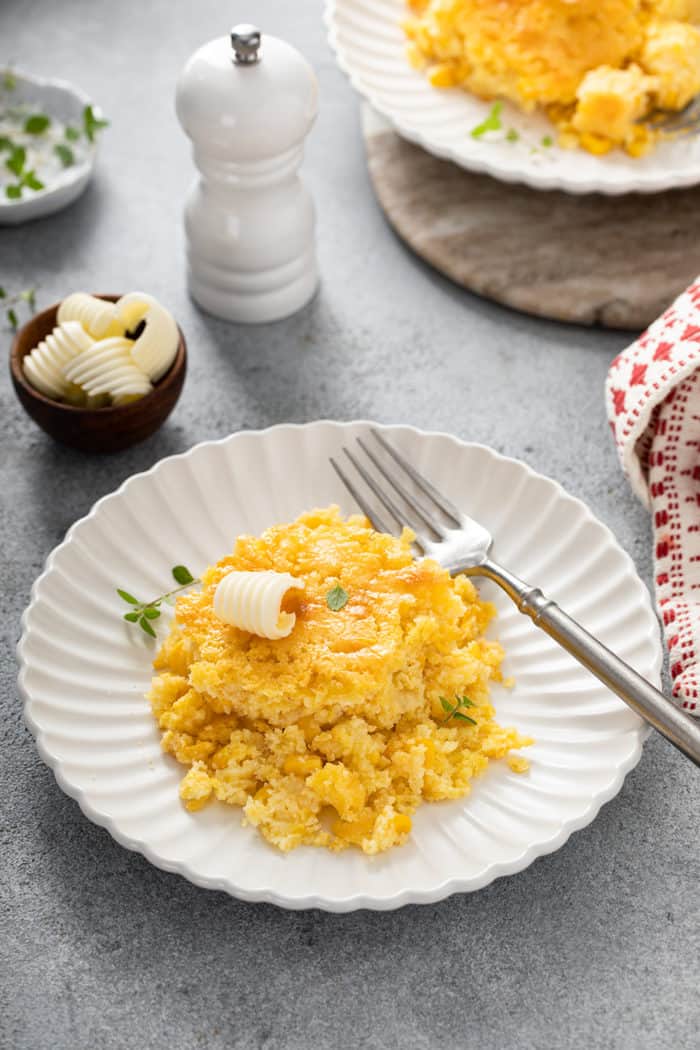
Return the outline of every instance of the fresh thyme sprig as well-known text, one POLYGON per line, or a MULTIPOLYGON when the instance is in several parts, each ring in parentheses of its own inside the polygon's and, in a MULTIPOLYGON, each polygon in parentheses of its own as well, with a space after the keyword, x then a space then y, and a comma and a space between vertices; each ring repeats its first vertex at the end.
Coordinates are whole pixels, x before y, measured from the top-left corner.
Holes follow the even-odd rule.
POLYGON ((456 696, 454 704, 444 697, 440 697, 440 703, 443 709, 446 713, 446 717, 442 721, 443 725, 453 719, 466 722, 472 725, 477 725, 477 722, 469 716, 463 713, 462 708, 470 708, 475 706, 473 702, 466 696, 456 696))
POLYGON ((122 616, 127 622, 138 624, 145 633, 151 637, 157 637, 151 621, 160 617, 161 613, 160 607, 163 601, 167 601, 175 595, 193 585, 200 583, 184 565, 176 565, 171 571, 173 577, 179 586, 150 601, 144 602, 139 600, 126 590, 117 587, 116 592, 122 600, 133 608, 122 616))
MULTIPOLYGON (((109 121, 101 117, 96 109, 91 105, 87 105, 82 111, 83 132, 90 143, 93 143, 97 132, 109 126, 109 121)), ((66 138, 72 138, 73 136, 68 134, 69 129, 67 127, 66 132, 66 138)), ((69 130, 74 131, 74 129, 69 130)))
POLYGON ((471 137, 476 139, 480 138, 490 131, 498 131, 502 129, 501 114, 503 103, 501 100, 494 102, 486 118, 479 124, 471 130, 471 137))
POLYGON ((15 308, 22 303, 26 303, 30 311, 34 312, 36 305, 36 293, 34 288, 26 289, 15 294, 8 294, 4 287, 0 286, 0 308, 4 309, 7 322, 14 331, 19 327, 19 318, 15 308))

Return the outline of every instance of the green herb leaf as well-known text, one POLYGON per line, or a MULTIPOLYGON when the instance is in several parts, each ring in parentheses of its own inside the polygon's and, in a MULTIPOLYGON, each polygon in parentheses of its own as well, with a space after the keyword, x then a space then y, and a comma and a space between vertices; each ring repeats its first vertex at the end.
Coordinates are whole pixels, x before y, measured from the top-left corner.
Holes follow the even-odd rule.
POLYGON ((146 617, 143 614, 138 621, 139 625, 145 633, 151 637, 155 638, 156 634, 153 628, 146 617))
POLYGON ((502 127, 500 116, 503 104, 501 101, 496 101, 493 105, 487 117, 483 122, 472 129, 471 136, 476 139, 481 138, 486 132, 500 130, 502 127))
POLYGON ((24 168, 26 157, 26 151, 24 147, 20 146, 13 146, 10 155, 5 162, 6 168, 14 174, 20 176, 24 168))
POLYGON ((36 302, 36 293, 34 288, 30 288, 22 291, 18 294, 21 301, 26 302, 31 309, 34 309, 36 302))
POLYGON ((33 170, 25 173, 22 177, 22 183, 31 189, 36 191, 44 189, 44 183, 40 181, 33 170))
POLYGON ((349 599, 348 593, 338 584, 327 593, 326 600, 328 608, 334 611, 340 611, 347 603, 349 599))
POLYGON ((510 128, 506 135, 506 140, 510 142, 514 142, 518 141, 520 136, 516 129, 510 128))
POLYGON ((171 571, 174 578, 178 584, 185 586, 194 582, 194 577, 184 565, 178 565, 173 567, 171 571))
POLYGON ((73 142, 77 141, 80 137, 80 131, 76 128, 72 126, 68 125, 65 129, 65 138, 69 141, 73 142))
POLYGON ((50 126, 51 121, 48 115, 41 113, 35 113, 27 117, 24 123, 24 131, 29 134, 35 135, 42 134, 50 126))
POLYGON ((15 76, 10 69, 3 71, 2 80, 2 85, 5 90, 12 91, 16 88, 17 81, 15 76))
POLYGON ((116 588, 116 592, 122 600, 135 607, 130 613, 124 614, 124 619, 133 623, 137 622, 143 631, 151 637, 157 637, 149 621, 158 619, 161 615, 160 605, 164 602, 173 604, 172 597, 192 584, 197 584, 202 581, 194 578, 185 566, 180 565, 174 567, 172 571, 177 581, 181 586, 165 593, 150 601, 140 601, 128 592, 122 589, 116 588))
POLYGON ((83 111, 83 130, 88 140, 93 144, 96 132, 110 125, 108 121, 101 118, 92 105, 87 105, 83 111))
POLYGON ((75 164, 75 154, 71 148, 62 143, 59 143, 54 146, 54 152, 59 158, 64 167, 69 167, 75 164))
POLYGON ((446 718, 442 720, 442 724, 447 723, 452 717, 469 723, 474 725, 478 724, 473 719, 461 712, 460 708, 468 708, 476 706, 467 696, 456 696, 454 705, 445 698, 440 696, 440 702, 443 709, 447 714, 446 718))
POLYGON ((549 135, 545 135, 541 140, 541 145, 546 148, 549 148, 553 146, 554 142, 553 138, 549 135))
MULTIPOLYGON (((12 294, 8 294, 5 288, 0 288, 0 301, 4 301, 5 311, 5 318, 12 328, 16 329, 19 323, 17 313, 15 307, 22 302, 27 302, 34 306, 34 289, 12 294)), ((19 183, 5 187, 5 194, 11 199, 20 199, 22 192, 22 180, 19 183)))
POLYGON ((6 136, 0 136, 0 151, 11 151, 14 147, 12 140, 6 136))

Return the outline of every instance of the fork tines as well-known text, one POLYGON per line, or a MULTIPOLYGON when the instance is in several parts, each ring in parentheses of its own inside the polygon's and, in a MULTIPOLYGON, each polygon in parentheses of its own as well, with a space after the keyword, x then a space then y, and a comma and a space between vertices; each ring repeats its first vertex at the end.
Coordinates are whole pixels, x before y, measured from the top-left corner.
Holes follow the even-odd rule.
MULTIPOLYGON (((407 525, 416 533, 416 543, 424 551, 427 543, 443 540, 449 528, 459 528, 461 524, 460 512, 402 455, 392 446, 380 432, 373 428, 370 432, 381 447, 395 462, 422 496, 411 491, 397 472, 389 469, 361 437, 356 438, 357 444, 382 480, 378 480, 345 445, 342 450, 354 469, 375 498, 391 516, 400 528, 407 525), (424 535, 426 528, 431 535, 424 535)), ((332 456, 330 462, 343 484, 378 531, 389 532, 395 531, 386 525, 386 520, 332 456)))
POLYGON ((700 96, 696 96, 680 111, 658 110, 645 119, 644 123, 653 130, 673 134, 680 133, 693 134, 700 130, 700 96))

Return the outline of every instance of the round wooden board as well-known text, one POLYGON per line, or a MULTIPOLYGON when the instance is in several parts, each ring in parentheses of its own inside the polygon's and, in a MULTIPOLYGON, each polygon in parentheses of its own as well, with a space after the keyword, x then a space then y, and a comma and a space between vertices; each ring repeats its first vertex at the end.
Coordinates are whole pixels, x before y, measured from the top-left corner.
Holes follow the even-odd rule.
POLYGON ((417 254, 456 283, 483 296, 528 313, 562 321, 638 331, 648 326, 700 272, 700 187, 657 194, 616 197, 597 195, 578 196, 531 190, 527 186, 503 183, 437 158, 398 136, 386 121, 364 105, 363 124, 370 175, 379 201, 391 225, 417 254))

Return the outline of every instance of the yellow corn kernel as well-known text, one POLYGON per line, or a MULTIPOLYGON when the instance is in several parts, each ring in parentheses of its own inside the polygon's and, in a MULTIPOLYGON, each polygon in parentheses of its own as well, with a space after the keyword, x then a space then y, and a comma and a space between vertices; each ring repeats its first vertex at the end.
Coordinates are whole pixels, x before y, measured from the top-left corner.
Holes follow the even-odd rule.
POLYGON ((307 776, 322 768, 323 763, 321 757, 314 755, 290 755, 285 758, 283 765, 283 770, 285 773, 303 776, 307 776))
POLYGON ((573 150, 579 148, 579 134, 567 127, 566 127, 560 131, 557 139, 557 143, 560 148, 573 150))
POLYGON ((336 820, 332 826, 332 830, 335 835, 345 841, 359 845, 363 839, 369 837, 373 828, 374 820, 372 816, 368 816, 352 821, 336 820))
POLYGON ((393 819, 394 828, 397 833, 402 835, 407 834, 411 831, 412 823, 410 816, 406 814, 398 813, 393 819))
POLYGON ((366 794, 364 785, 358 776, 340 763, 326 763, 323 768, 314 773, 306 783, 317 794, 321 801, 333 807, 341 819, 347 821, 356 820, 365 806, 366 794))
POLYGON ((185 808, 190 812, 196 812, 204 808, 209 802, 209 796, 197 799, 185 800, 185 808))
POLYGON ((416 69, 422 69, 425 64, 424 56, 418 46, 414 43, 409 43, 406 47, 406 53, 409 64, 416 69))
POLYGON ((655 137, 653 132, 642 126, 638 126, 634 131, 630 138, 625 142, 625 151, 632 157, 641 157, 650 151, 655 142, 655 137))
POLYGON ((424 766, 428 768, 432 768, 434 761, 436 751, 434 741, 429 738, 418 738, 416 741, 417 744, 421 745, 424 750, 424 766))
POLYGON ((611 140, 589 132, 580 133, 579 140, 582 148, 595 155, 602 155, 607 153, 613 148, 614 144, 611 140))
POLYGON ((310 744, 315 737, 320 732, 320 728, 315 719, 311 716, 306 716, 298 720, 298 726, 302 731, 307 744, 310 744))
POLYGON ((631 142, 626 144, 624 148, 626 153, 633 158, 637 158, 642 156, 649 152, 650 146, 647 144, 636 141, 631 142))
POLYGON ((440 88, 453 87, 457 82, 453 67, 447 63, 442 63, 431 68, 428 74, 428 80, 432 86, 440 88))
POLYGON ((507 762, 510 769, 514 772, 519 773, 523 773, 529 770, 530 766, 528 760, 522 756, 510 754, 507 758, 507 762))

